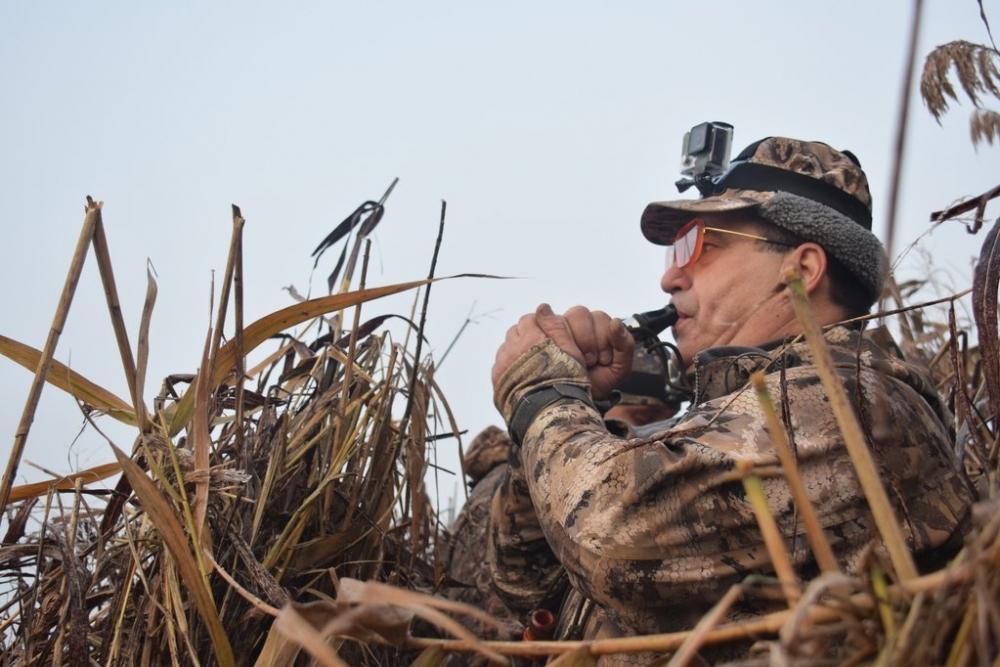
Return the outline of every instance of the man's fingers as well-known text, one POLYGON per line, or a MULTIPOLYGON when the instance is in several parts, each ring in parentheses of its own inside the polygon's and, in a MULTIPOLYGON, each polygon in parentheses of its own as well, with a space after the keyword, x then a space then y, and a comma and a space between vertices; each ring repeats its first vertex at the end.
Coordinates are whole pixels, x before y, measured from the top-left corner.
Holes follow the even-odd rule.
POLYGON ((626 374, 630 372, 635 350, 635 342, 632 336, 620 319, 614 318, 608 326, 608 336, 613 355, 610 365, 616 373, 622 372, 626 374))
POLYGON ((611 394, 612 390, 622 382, 631 370, 634 343, 631 336, 619 319, 609 321, 605 329, 608 343, 607 348, 611 355, 608 363, 596 365, 588 370, 593 396, 599 400, 606 398, 611 394))
POLYGON ((619 320, 612 320, 605 312, 591 311, 581 306, 570 308, 565 315, 556 315, 548 304, 542 303, 534 313, 522 316, 516 325, 508 330, 503 344, 497 353, 492 373, 494 384, 514 361, 533 346, 549 338, 565 352, 579 361, 585 366, 595 390, 595 395, 606 395, 628 372, 631 366, 633 340, 619 320))
POLYGON ((572 332, 565 317, 555 314, 547 303, 541 303, 534 314, 535 322, 542 332, 564 351, 586 365, 585 357, 572 332))
POLYGON ((609 329, 612 319, 608 314, 602 311, 595 311, 591 313, 591 319, 596 336, 597 365, 606 366, 612 363, 614 355, 614 350, 611 343, 609 329))
POLYGON ((491 375, 494 385, 510 365, 525 352, 538 343, 545 340, 546 335, 539 327, 535 321, 536 315, 532 313, 521 317, 517 324, 507 330, 504 342, 497 351, 491 375))
POLYGON ((582 353, 585 366, 589 368, 600 362, 601 349, 606 339, 596 325, 594 313, 582 306, 575 306, 566 311, 564 317, 574 341, 582 353))

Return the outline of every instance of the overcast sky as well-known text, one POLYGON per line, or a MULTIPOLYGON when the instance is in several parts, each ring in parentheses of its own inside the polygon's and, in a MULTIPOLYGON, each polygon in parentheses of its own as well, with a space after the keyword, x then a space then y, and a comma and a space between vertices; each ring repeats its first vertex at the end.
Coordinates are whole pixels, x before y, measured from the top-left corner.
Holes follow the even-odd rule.
MULTIPOLYGON (((823 141, 858 154, 872 184, 877 234, 883 236, 912 1, 575 2, 340 3, 336 2, 4 3, 0 8, 0 187, 2 206, 0 333, 42 348, 81 227, 86 194, 100 200, 125 315, 134 344, 151 261, 159 282, 145 397, 149 404, 165 374, 195 371, 208 325, 212 276, 224 270, 234 203, 244 211, 247 322, 292 303, 285 286, 322 296, 333 255, 312 275, 311 250, 361 201, 379 198, 395 176, 400 178, 374 240, 369 286, 421 279, 428 271, 443 199, 449 205, 438 275, 472 272, 520 277, 511 281, 465 279, 440 283, 432 291, 428 330, 431 352, 439 359, 470 314, 473 318, 436 376, 462 428, 472 433, 500 420, 492 404, 489 370, 506 328, 544 299, 559 311, 578 303, 624 315, 665 304, 658 286, 664 255, 638 233, 639 215, 649 201, 675 198, 681 135, 695 123, 718 119, 735 125, 734 150, 774 134, 823 141)), ((957 104, 938 126, 919 101, 915 87, 895 252, 928 231, 928 213, 1000 182, 1000 147, 973 149, 968 134, 969 103, 957 104)), ((128 397, 95 263, 89 259, 56 358, 123 397, 128 397)), ((114 460, 109 448, 92 433, 73 443, 84 422, 71 399, 47 387, 23 458, 61 473, 114 460)), ((952 222, 900 261, 900 279, 935 274, 945 290, 969 286, 972 259, 983 240, 952 222)), ((933 46, 957 39, 988 42, 976 0, 926 0, 919 63, 933 46)), ((0 357, 0 465, 5 465, 32 378, 31 373, 0 357)), ((410 312, 411 295, 366 306, 365 314, 410 312)), ((102 419, 119 446, 129 450, 133 434, 102 419)), ((455 468, 454 440, 439 443, 441 462, 455 468)), ((1000 0, 983 0, 987 14, 1000 28, 1000 0)), ((22 462, 18 484, 43 477, 22 462)))

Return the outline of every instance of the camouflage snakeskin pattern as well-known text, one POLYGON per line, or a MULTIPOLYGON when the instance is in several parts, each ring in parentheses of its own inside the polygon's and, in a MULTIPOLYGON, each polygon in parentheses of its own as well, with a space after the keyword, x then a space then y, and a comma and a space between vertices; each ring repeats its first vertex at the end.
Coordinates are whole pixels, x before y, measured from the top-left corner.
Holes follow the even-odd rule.
MULTIPOLYGON (((565 400, 543 410, 533 422, 493 502, 488 558, 495 585, 513 611, 531 610, 565 568, 575 597, 592 604, 593 612, 583 622, 585 639, 688 630, 731 586, 752 574, 774 573, 742 484, 731 474, 738 460, 766 466, 778 463, 758 400, 745 383, 753 370, 765 370, 767 386, 785 421, 808 493, 842 568, 851 575, 863 572, 862 561, 872 545, 881 550, 876 529, 806 343, 766 348, 718 348, 702 352, 695 361, 696 406, 677 422, 645 438, 620 439, 608 434, 598 413, 579 401, 565 400)), ((960 541, 972 496, 953 459, 948 417, 923 371, 884 351, 857 331, 838 326, 825 335, 840 376, 860 419, 909 544, 919 562, 926 563, 960 541)), ((583 368, 549 341, 528 351, 499 381, 494 399, 506 419, 515 397, 541 384, 587 381, 583 368)), ((813 576, 815 564, 784 478, 774 475, 763 480, 767 500, 802 578, 813 576)), ((774 609, 775 601, 746 599, 733 611, 733 617, 774 609)), ((600 665, 648 664, 655 655, 603 656, 600 665)), ((714 661, 733 656, 718 653, 704 656, 714 661)))

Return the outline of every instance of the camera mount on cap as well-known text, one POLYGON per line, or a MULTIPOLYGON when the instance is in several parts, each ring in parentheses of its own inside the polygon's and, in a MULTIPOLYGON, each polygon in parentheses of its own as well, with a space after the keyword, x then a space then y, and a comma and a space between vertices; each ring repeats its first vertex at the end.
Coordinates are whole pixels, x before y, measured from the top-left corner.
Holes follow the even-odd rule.
POLYGON ((677 189, 682 193, 694 184, 706 197, 706 190, 711 190, 714 186, 711 179, 725 173, 729 166, 733 132, 733 125, 722 122, 706 122, 695 126, 685 134, 682 144, 682 158, 680 168, 681 175, 690 177, 676 182, 677 189))

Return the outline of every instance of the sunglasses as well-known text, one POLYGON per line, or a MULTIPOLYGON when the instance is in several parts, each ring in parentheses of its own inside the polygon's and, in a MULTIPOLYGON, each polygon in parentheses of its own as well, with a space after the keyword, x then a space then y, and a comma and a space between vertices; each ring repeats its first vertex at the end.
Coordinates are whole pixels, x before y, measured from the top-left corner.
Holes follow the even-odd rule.
POLYGON ((703 247, 705 231, 728 234, 794 248, 794 245, 769 239, 761 236, 737 231, 705 226, 705 219, 694 218, 679 230, 672 245, 666 247, 666 263, 668 267, 675 263, 678 269, 692 264, 700 257, 703 247))

